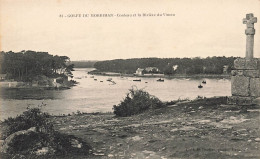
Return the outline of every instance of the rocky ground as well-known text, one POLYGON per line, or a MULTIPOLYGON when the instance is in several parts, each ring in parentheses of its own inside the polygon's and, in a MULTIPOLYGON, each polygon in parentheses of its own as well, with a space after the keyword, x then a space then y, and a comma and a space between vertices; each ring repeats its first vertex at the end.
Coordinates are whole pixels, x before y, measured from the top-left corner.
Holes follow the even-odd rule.
MULTIPOLYGON (((163 109, 151 110, 142 114, 129 117, 116 117, 112 114, 103 114, 99 113, 93 114, 80 114, 76 115, 52 118, 56 130, 62 133, 73 135, 82 139, 92 146, 92 155, 87 158, 112 158, 119 159, 127 158, 140 159, 144 158, 159 159, 173 158, 171 159, 184 158, 200 159, 207 158, 213 159, 226 158, 241 158, 245 159, 260 158, 260 105, 247 107, 247 110, 243 107, 226 105, 226 98, 221 97, 219 98, 198 100, 191 102, 184 102, 173 105, 170 105, 163 109)), ((66 156, 61 158, 86 158, 86 156, 66 156)))

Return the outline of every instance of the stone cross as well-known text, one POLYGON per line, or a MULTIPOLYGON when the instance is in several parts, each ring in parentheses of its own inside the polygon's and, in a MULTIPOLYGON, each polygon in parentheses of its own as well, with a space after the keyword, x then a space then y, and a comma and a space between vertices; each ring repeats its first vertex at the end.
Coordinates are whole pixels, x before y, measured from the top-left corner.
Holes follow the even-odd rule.
POLYGON ((246 24, 247 26, 246 30, 245 31, 246 37, 247 35, 246 42, 246 59, 253 59, 253 55, 254 39, 255 30, 254 27, 254 23, 258 22, 257 21, 257 18, 252 15, 254 14, 250 13, 248 14, 246 14, 246 18, 243 19, 243 24, 246 24))

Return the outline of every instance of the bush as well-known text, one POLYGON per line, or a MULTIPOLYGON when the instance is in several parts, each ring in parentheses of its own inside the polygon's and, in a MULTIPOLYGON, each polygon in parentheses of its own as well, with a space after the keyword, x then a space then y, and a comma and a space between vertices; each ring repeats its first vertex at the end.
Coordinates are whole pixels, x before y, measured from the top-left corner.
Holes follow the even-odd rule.
POLYGON ((129 116, 141 113, 149 109, 153 109, 160 108, 165 106, 165 104, 156 97, 151 95, 147 92, 141 89, 135 89, 133 88, 128 91, 130 91, 125 98, 119 105, 115 105, 113 106, 114 114, 116 114, 116 116, 129 116))
POLYGON ((41 107, 45 105, 43 104, 35 108, 31 108, 27 107, 27 110, 20 115, 14 118, 9 117, 8 119, 4 120, 3 124, 7 125, 6 129, 3 135, 7 137, 8 136, 11 134, 21 130, 26 130, 32 127, 36 127, 36 131, 40 131, 38 130, 48 132, 53 131, 53 124, 47 119, 51 116, 49 114, 41 111, 41 107))
POLYGON ((26 111, 14 118, 9 118, 5 120, 2 124, 6 128, 3 130, 1 130, 3 134, 3 139, 7 139, 4 143, 4 153, 7 153, 8 157, 6 158, 13 158, 13 156, 18 154, 25 155, 29 158, 35 158, 31 156, 37 155, 38 150, 48 147, 48 152, 44 155, 59 155, 76 154, 87 155, 91 147, 81 139, 71 135, 62 134, 54 130, 53 124, 50 119, 50 115, 47 113, 41 111, 41 107, 45 105, 43 104, 35 108, 30 108, 28 107, 26 111), (33 127, 37 128, 31 131, 27 131, 33 127), (21 130, 25 130, 22 132, 21 134, 21 130))

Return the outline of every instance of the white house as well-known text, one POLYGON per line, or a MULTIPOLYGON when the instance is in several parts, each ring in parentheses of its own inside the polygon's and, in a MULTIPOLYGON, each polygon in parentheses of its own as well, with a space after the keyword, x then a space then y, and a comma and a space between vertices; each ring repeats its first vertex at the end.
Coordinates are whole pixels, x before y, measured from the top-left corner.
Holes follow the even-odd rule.
POLYGON ((136 71, 135 75, 143 75, 144 74, 144 70, 146 69, 138 68, 136 71))
POLYGON ((156 67, 148 67, 144 69, 146 70, 145 71, 149 73, 150 72, 155 72, 153 73, 158 72, 159 72, 159 69, 156 67))
POLYGON ((6 74, 0 74, 0 81, 2 81, 6 79, 6 74))

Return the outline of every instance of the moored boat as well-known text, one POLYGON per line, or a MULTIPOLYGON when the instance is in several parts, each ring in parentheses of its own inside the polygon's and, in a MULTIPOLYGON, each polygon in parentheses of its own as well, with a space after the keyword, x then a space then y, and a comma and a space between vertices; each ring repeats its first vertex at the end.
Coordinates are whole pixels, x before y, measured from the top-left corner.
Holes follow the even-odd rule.
POLYGON ((141 79, 135 79, 132 81, 136 81, 141 82, 141 79))
POLYGON ((112 81, 112 78, 108 78, 107 81, 112 81))
POLYGON ((161 79, 161 78, 156 81, 158 82, 164 82, 164 79, 161 79))

